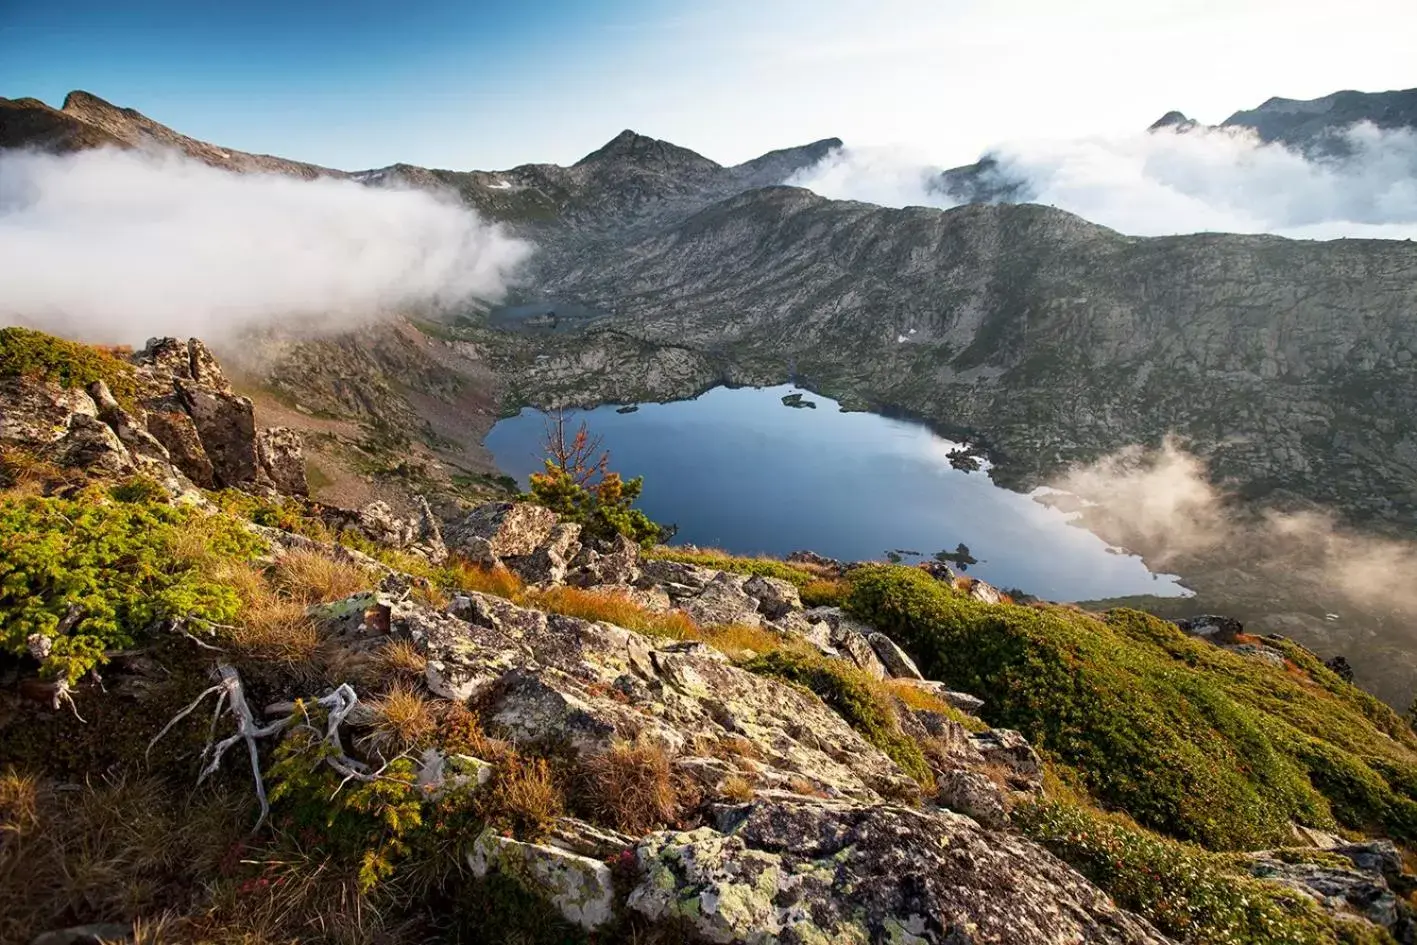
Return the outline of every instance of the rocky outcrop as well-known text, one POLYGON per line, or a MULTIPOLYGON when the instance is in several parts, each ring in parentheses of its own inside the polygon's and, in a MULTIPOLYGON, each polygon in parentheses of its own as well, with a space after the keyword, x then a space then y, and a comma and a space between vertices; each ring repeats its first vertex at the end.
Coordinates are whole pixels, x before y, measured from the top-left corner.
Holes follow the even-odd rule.
POLYGON ((284 428, 257 432, 250 400, 235 394, 209 349, 197 339, 183 340, 157 338, 132 358, 132 376, 125 376, 125 397, 121 401, 103 379, 92 382, 86 389, 66 388, 54 382, 25 376, 0 377, 0 443, 32 452, 40 458, 96 476, 112 478, 139 472, 153 477, 176 493, 192 487, 266 489, 302 495, 307 491, 299 436, 284 428))
POLYGON ((1405 894, 1411 879, 1403 874, 1400 856, 1389 840, 1368 843, 1339 845, 1319 856, 1304 850, 1272 851, 1248 854, 1250 872, 1257 877, 1279 883, 1311 898, 1324 909, 1339 918, 1359 916, 1391 933, 1398 942, 1417 941, 1417 927, 1411 907, 1390 886, 1389 877, 1398 883, 1405 894))
POLYGON ((500 836, 489 828, 479 835, 468 858, 473 875, 481 878, 494 870, 510 875, 525 887, 538 894, 557 910, 565 920, 586 929, 594 929, 607 923, 613 916, 615 897, 611 871, 604 863, 557 847, 526 843, 500 836))
POLYGON ((1024 840, 983 830, 971 819, 947 812, 803 799, 774 798, 722 809, 713 827, 651 835, 636 850, 641 879, 627 898, 628 908, 653 920, 682 922, 696 941, 728 943, 784 942, 1009 943, 1145 943, 1161 945, 1167 940, 1141 920, 1121 910, 1073 870, 1024 840))

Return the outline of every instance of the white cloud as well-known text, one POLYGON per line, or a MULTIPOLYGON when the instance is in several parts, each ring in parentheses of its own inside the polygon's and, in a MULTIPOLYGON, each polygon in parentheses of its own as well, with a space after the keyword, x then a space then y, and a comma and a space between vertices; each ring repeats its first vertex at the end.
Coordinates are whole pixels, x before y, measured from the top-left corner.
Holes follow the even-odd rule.
POLYGON ((100 150, 60 156, 25 152, 0 152, 0 323, 27 323, 93 341, 140 342, 150 335, 229 336, 242 328, 273 324, 339 328, 415 308, 456 306, 473 298, 496 298, 531 248, 457 203, 426 192, 376 188, 337 178, 306 181, 279 175, 245 175, 222 171, 175 154, 100 150))
MULTIPOLYGON (((1353 152, 1344 159, 1313 160, 1277 144, 1265 145, 1248 131, 1197 129, 1187 133, 1166 131, 1110 137, 1008 143, 993 150, 1001 176, 1027 181, 1030 200, 1068 210, 1087 219, 1135 235, 1161 235, 1209 231, 1277 234, 1302 238, 1372 237, 1407 238, 1417 236, 1417 135, 1410 131, 1381 131, 1370 125, 1357 125, 1346 133, 1353 152)), ((802 173, 793 182, 829 197, 865 200, 892 206, 912 204, 948 207, 955 201, 925 184, 942 169, 895 151, 845 149, 802 173)))

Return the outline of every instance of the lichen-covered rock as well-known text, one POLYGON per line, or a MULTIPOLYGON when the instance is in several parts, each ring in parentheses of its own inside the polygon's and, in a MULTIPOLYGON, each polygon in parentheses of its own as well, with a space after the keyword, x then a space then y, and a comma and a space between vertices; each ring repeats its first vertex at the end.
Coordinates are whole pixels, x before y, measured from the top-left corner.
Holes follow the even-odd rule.
POLYGON ((280 492, 292 495, 309 495, 309 489, 301 438, 294 430, 283 427, 272 427, 259 432, 256 437, 257 456, 260 472, 269 483, 280 492))
POLYGON ((622 535, 616 535, 612 541, 584 545, 573 562, 573 572, 567 575, 566 582, 576 586, 622 585, 634 585, 640 578, 639 545, 622 535))
POLYGON ((569 922, 588 930, 600 927, 612 919, 615 898, 611 870, 603 863, 557 847, 526 843, 499 836, 490 827, 478 837, 467 859, 473 873, 480 878, 495 870, 513 879, 532 892, 542 897, 569 922))
POLYGON ((840 574, 843 569, 843 565, 841 561, 818 554, 809 550, 798 550, 790 553, 785 557, 786 562, 812 565, 840 574))
POLYGON ((914 662, 896 643, 883 633, 873 632, 866 637, 870 645, 890 676, 894 678, 910 680, 923 680, 923 675, 914 662))
POLYGON ((849 617, 839 607, 819 607, 806 611, 807 620, 825 622, 830 628, 829 645, 853 662, 862 670, 874 678, 881 679, 887 678, 889 674, 867 638, 873 632, 872 628, 849 617))
POLYGON ((1162 945, 1166 940, 1142 920, 1120 909, 1076 872, 1036 846, 1013 836, 988 832, 968 818, 944 811, 926 812, 885 805, 862 805, 772 796, 724 810, 717 827, 650 835, 636 849, 641 880, 629 895, 626 907, 655 921, 678 921, 695 941, 726 943, 910 943, 1032 945, 1099 943, 1162 945))
MULTIPOLYGON (((658 559, 650 559, 642 562, 641 567, 642 574, 641 583, 647 585, 658 585, 673 588, 683 588, 685 593, 690 595, 702 590, 718 576, 720 572, 690 564, 658 559)), ((670 597, 677 596, 672 589, 670 593, 670 597)))
POLYGON ((218 486, 229 487, 255 482, 258 468, 253 404, 248 398, 236 396, 228 391, 206 386, 194 380, 179 379, 175 382, 184 407, 191 417, 213 469, 218 486))
POLYGON ((68 432, 54 446, 54 455, 61 466, 83 469, 91 475, 113 478, 129 475, 137 470, 133 457, 113 430, 97 418, 84 414, 75 414, 70 418, 68 432))
POLYGON ((985 732, 969 735, 973 747, 989 762, 1008 768, 1010 784, 1017 790, 1036 790, 1041 783, 1042 763, 1037 753, 1025 737, 1017 731, 1005 729, 991 729, 985 732))
POLYGON ((573 523, 557 523, 548 536, 528 556, 517 558, 505 558, 505 563, 529 584, 554 585, 563 583, 572 560, 580 549, 581 525, 573 523))
POLYGON ((742 576, 719 572, 696 596, 677 601, 676 605, 702 626, 733 625, 759 626, 763 621, 758 611, 759 601, 743 591, 745 580, 742 576))
POLYGON ((952 768, 945 771, 936 772, 938 790, 936 796, 937 803, 954 811, 972 817, 983 826, 992 829, 1001 829, 1006 825, 1008 818, 1003 789, 983 773, 966 768, 952 768))
POLYGON ((0 377, 0 440, 30 449, 43 448, 61 439, 69 432, 70 418, 76 415, 97 417, 97 408, 91 397, 82 389, 67 389, 55 384, 19 377, 0 377))
POLYGON ((549 536, 560 518, 549 509, 531 503, 519 502, 493 502, 475 507, 455 528, 450 529, 445 538, 451 548, 460 550, 466 547, 477 557, 489 554, 501 559, 531 555, 549 536))
POLYGON ((797 779, 828 795, 870 800, 907 793, 916 783, 812 694, 802 689, 734 667, 721 653, 702 644, 655 641, 619 627, 519 607, 503 599, 481 594, 458 595, 442 613, 407 602, 392 610, 392 633, 414 639, 427 656, 427 681, 434 692, 456 699, 478 698, 481 717, 501 735, 519 743, 558 742, 584 755, 600 753, 617 741, 647 740, 678 756, 693 756, 701 745, 736 740, 750 744, 752 773, 763 787, 784 786, 797 779))
POLYGON ((199 487, 209 489, 216 488, 215 474, 192 418, 180 408, 180 403, 175 396, 168 400, 155 405, 150 403, 146 412, 146 425, 148 430, 165 448, 173 465, 199 487))
POLYGON ((759 611, 770 620, 776 620, 785 616, 790 612, 802 610, 802 604, 797 588, 789 582, 781 579, 754 575, 742 584, 742 591, 759 602, 759 611))
POLYGON ((436 748, 427 748, 420 757, 416 777, 416 786, 429 799, 436 800, 451 792, 471 790, 486 785, 494 774, 494 766, 489 762, 464 754, 446 755, 436 748))
POLYGON ((1312 898, 1327 911, 1336 916, 1352 913, 1386 929, 1392 929, 1399 921, 1398 899, 1380 874, 1355 869, 1346 869, 1314 862, 1294 861, 1268 853, 1249 854, 1251 873, 1257 877, 1282 884, 1312 898))

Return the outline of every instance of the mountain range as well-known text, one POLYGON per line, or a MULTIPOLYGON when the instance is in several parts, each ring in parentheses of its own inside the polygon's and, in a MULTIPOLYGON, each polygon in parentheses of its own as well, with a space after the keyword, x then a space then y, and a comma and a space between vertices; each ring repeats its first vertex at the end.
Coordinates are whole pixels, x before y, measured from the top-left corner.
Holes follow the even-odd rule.
MULTIPOLYGON (((0 146, 68 151, 99 147, 169 147, 221 169, 420 187, 449 193, 539 246, 516 302, 580 307, 587 316, 556 329, 496 320, 482 304, 440 320, 422 312, 392 326, 318 340, 273 337, 232 355, 285 423, 318 413, 331 468, 378 453, 381 435, 414 429, 420 456, 439 483, 494 472, 479 439, 498 415, 525 405, 584 405, 689 396, 718 383, 802 383, 851 407, 903 412, 988 449, 996 480, 1019 489, 1045 484, 1071 464, 1178 433, 1249 510, 1318 508, 1374 532, 1404 538, 1417 527, 1417 246, 1400 241, 1348 240, 1323 243, 1223 234, 1146 238, 1124 235, 1053 208, 1007 201, 1025 195, 1006 181, 978 184, 998 169, 987 160, 942 178, 975 203, 946 211, 834 201, 782 183, 842 145, 831 138, 726 167, 684 148, 627 130, 570 167, 534 163, 503 171, 451 171, 402 165, 351 172, 238 151, 187 138, 133 111, 76 91, 56 110, 32 99, 0 100, 0 146)), ((1204 606, 1233 612, 1325 651, 1350 650, 1361 677, 1391 701, 1405 700, 1417 680, 1407 616, 1384 601, 1363 610, 1320 587, 1283 580, 1288 567, 1265 570, 1221 551, 1176 565, 1204 606), (1325 616, 1342 606, 1346 621, 1337 627, 1325 616)), ((1296 148, 1319 148, 1355 120, 1390 128, 1415 125, 1413 92, 1340 93, 1310 102, 1274 99, 1224 122, 1296 148)), ((1111 523, 1144 556, 1166 552, 1111 523)))

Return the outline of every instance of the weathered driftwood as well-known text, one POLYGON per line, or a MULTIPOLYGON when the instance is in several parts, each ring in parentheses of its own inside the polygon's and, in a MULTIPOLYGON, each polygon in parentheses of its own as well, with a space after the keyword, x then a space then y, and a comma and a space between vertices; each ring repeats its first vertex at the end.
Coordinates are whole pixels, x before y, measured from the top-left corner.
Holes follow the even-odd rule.
POLYGON ((322 759, 344 777, 341 787, 350 780, 372 781, 379 777, 382 771, 370 772, 368 766, 345 753, 338 729, 358 703, 358 697, 349 683, 342 684, 329 694, 310 701, 328 710, 325 729, 322 733, 312 725, 308 714, 299 703, 286 704, 286 714, 264 725, 258 724, 246 698, 244 687, 236 668, 221 662, 215 668, 216 684, 203 691, 187 706, 171 718, 149 743, 148 751, 179 722, 191 714, 209 696, 216 696, 208 739, 201 756, 205 764, 196 780, 199 785, 217 770, 226 752, 238 743, 244 743, 250 760, 254 784, 261 811, 255 827, 259 828, 269 814, 269 802, 260 767, 258 741, 293 727, 303 727, 315 732, 329 749, 322 759), (236 721, 236 732, 217 741, 217 730, 224 712, 236 721))

